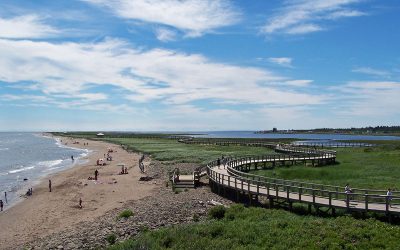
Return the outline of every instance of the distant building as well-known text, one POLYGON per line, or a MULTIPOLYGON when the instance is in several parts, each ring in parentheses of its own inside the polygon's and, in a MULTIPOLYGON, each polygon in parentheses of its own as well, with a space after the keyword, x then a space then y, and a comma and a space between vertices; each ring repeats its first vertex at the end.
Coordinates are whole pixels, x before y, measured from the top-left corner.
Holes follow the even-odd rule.
POLYGON ((103 137, 105 135, 102 133, 98 133, 97 136, 99 137, 103 137))
POLYGON ((277 128, 275 126, 272 131, 273 132, 278 132, 277 128))

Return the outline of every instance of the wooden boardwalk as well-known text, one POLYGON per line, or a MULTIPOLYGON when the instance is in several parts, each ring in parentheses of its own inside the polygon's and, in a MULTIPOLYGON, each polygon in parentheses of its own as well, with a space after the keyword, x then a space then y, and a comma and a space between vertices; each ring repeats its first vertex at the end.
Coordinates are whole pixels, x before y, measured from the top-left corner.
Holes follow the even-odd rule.
POLYGON ((293 164, 297 162, 312 162, 313 165, 323 165, 335 162, 336 156, 335 151, 313 150, 284 145, 280 146, 278 145, 276 151, 291 153, 290 155, 269 155, 260 157, 250 158, 227 159, 223 162, 219 159, 208 164, 206 170, 209 177, 210 185, 221 193, 228 191, 235 192, 238 197, 243 195, 248 196, 250 200, 258 200, 259 197, 263 196, 269 199, 270 204, 278 201, 287 203, 290 209, 293 203, 305 203, 317 208, 325 207, 331 209, 333 214, 337 208, 347 210, 348 212, 355 211, 367 212, 371 211, 388 215, 400 215, 400 192, 393 192, 393 197, 387 197, 386 190, 373 190, 352 188, 353 193, 345 193, 343 187, 302 182, 273 178, 265 177, 247 173, 251 169, 265 168, 269 164, 274 166, 278 164, 293 164))

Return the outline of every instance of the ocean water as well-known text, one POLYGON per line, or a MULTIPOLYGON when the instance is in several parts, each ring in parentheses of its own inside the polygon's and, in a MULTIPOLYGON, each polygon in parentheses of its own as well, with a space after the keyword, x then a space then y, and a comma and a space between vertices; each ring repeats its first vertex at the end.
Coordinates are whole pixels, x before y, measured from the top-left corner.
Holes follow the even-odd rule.
POLYGON ((272 139, 287 138, 291 138, 305 140, 400 140, 400 136, 380 136, 358 135, 353 135, 331 134, 281 134, 277 133, 263 134, 255 134, 254 131, 212 131, 208 132, 192 132, 197 135, 190 135, 194 137, 209 138, 265 138, 272 139))
POLYGON ((78 149, 64 146, 58 141, 50 137, 46 137, 36 133, 0 133, 0 198, 5 203, 5 197, 4 192, 7 192, 7 196, 8 204, 4 204, 6 209, 20 200, 20 194, 24 192, 29 188, 34 186, 42 178, 49 174, 54 173, 72 166, 80 162, 80 158, 86 156, 89 152, 88 150, 78 149), (71 160, 71 156, 74 156, 74 161, 71 160))

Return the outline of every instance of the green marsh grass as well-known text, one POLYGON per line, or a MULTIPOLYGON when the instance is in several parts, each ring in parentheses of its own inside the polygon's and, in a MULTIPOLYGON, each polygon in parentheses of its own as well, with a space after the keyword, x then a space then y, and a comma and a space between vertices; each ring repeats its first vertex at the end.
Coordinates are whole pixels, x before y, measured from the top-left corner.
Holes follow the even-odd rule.
POLYGON ((398 240, 400 236, 400 227, 387 224, 373 219, 359 220, 350 217, 322 218, 310 216, 301 216, 281 210, 268 210, 260 208, 245 208, 240 205, 235 205, 227 209, 225 217, 219 220, 211 220, 194 224, 170 227, 144 233, 132 239, 108 248, 112 250, 143 249, 398 249, 398 240))

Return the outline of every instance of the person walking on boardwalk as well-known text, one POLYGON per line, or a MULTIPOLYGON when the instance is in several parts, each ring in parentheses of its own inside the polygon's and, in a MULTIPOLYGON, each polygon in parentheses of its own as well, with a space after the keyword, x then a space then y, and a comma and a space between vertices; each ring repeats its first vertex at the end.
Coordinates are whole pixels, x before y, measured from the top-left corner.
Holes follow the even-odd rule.
POLYGON ((392 196, 393 194, 391 189, 389 187, 387 193, 387 198, 389 206, 392 207, 391 200, 392 202, 392 196))
POLYGON ((49 181, 49 192, 53 191, 52 190, 52 183, 50 179, 49 181))
POLYGON ((347 194, 351 194, 352 193, 352 189, 350 187, 348 183, 347 183, 345 187, 345 193, 347 194))
POLYGON ((3 211, 3 202, 4 201, 0 200, 0 211, 3 211))
POLYGON ((97 182, 98 175, 99 173, 97 169, 96 168, 94 175, 95 173, 95 179, 97 182))

